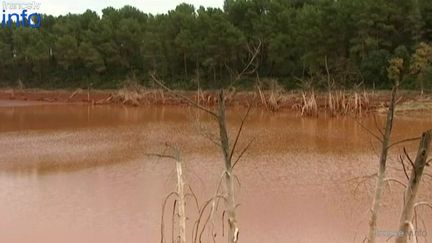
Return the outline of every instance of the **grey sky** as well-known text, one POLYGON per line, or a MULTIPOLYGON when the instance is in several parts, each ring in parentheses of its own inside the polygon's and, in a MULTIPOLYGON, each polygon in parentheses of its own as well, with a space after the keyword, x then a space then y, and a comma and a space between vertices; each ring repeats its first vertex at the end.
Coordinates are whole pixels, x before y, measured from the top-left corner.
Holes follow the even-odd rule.
POLYGON ((55 15, 63 15, 69 13, 81 13, 88 9, 94 10, 100 13, 102 9, 108 6, 119 8, 125 5, 129 5, 134 6, 147 13, 163 13, 175 8, 179 3, 186 2, 192 4, 197 7, 201 5, 207 7, 222 7, 224 0, 154 0, 20 0, 26 2, 37 1, 41 3, 41 7, 39 12, 55 15))

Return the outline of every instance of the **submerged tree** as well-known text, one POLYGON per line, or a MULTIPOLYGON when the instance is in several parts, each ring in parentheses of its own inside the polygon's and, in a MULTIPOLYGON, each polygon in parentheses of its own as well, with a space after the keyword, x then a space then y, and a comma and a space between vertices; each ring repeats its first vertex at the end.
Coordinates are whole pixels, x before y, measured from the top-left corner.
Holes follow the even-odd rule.
MULTIPOLYGON (((172 154, 147 154, 150 156, 155 156, 161 158, 169 159, 174 160, 176 165, 177 185, 176 191, 171 193, 167 195, 163 203, 162 207, 161 230, 161 243, 164 243, 165 233, 165 223, 164 225, 165 208, 169 198, 172 196, 175 196, 173 213, 174 215, 177 208, 178 210, 178 232, 175 237, 177 239, 176 242, 181 243, 187 243, 186 232, 186 190, 185 188, 186 184, 184 176, 184 165, 179 148, 175 146, 166 145, 173 151, 172 154)), ((192 194, 196 198, 190 186, 189 188, 192 194)), ((176 233, 172 232, 173 236, 176 233)))
POLYGON ((203 106, 187 97, 172 91, 171 89, 166 86, 152 74, 154 81, 164 89, 187 102, 195 108, 204 112, 211 116, 218 123, 219 136, 216 138, 210 138, 221 150, 224 160, 224 168, 223 175, 226 195, 216 195, 216 197, 222 197, 225 203, 228 223, 228 242, 233 243, 238 242, 239 236, 239 228, 236 211, 237 207, 237 202, 236 204, 234 181, 235 183, 234 167, 244 154, 251 144, 250 142, 239 154, 237 158, 234 157, 245 120, 250 111, 250 107, 242 119, 242 122, 235 137, 233 144, 231 145, 226 122, 225 108, 225 97, 223 89, 219 92, 218 101, 218 106, 215 111, 203 106))
POLYGON ((373 200, 371 211, 371 215, 369 224, 368 243, 376 243, 377 219, 380 208, 382 196, 386 173, 388 152, 391 146, 391 135, 393 127, 393 122, 396 103, 396 96, 399 85, 401 79, 403 66, 403 60, 400 58, 395 58, 389 61, 388 74, 390 79, 394 80, 394 86, 392 92, 388 110, 387 115, 385 128, 383 133, 380 129, 381 137, 374 135, 381 143, 381 151, 375 189, 375 194, 373 200))
MULTIPOLYGON (((399 230, 401 233, 396 240, 396 243, 407 243, 411 235, 413 238, 417 237, 417 232, 412 221, 414 216, 415 208, 422 205, 427 205, 431 206, 431 203, 425 202, 416 203, 417 194, 423 174, 424 170, 428 163, 428 158, 432 136, 432 129, 423 133, 421 139, 418 149, 417 155, 415 161, 413 162, 406 152, 406 158, 410 161, 412 167, 411 176, 410 174, 408 185, 405 191, 403 209, 400 217, 399 230)), ((405 166, 403 171, 406 171, 405 166)), ((403 166, 403 161, 401 161, 403 166)))

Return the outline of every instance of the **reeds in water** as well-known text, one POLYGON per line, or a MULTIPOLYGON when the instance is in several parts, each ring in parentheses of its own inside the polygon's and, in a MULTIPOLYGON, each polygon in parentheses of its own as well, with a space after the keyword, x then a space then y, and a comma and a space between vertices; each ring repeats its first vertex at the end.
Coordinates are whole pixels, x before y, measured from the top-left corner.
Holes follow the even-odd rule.
POLYGON ((365 90, 362 92, 354 91, 353 93, 349 93, 345 91, 332 91, 328 93, 328 97, 326 107, 326 111, 332 116, 352 114, 360 116, 366 112, 370 110, 369 101, 369 96, 365 90))
POLYGON ((293 106, 293 108, 299 110, 302 116, 309 116, 314 117, 318 116, 318 112, 322 112, 333 117, 338 116, 343 116, 347 115, 352 114, 356 116, 361 116, 371 110, 369 95, 364 89, 362 92, 355 91, 353 92, 342 91, 344 90, 335 91, 331 91, 324 95, 320 96, 315 94, 313 90, 311 91, 303 91, 301 94, 301 101, 293 106))
POLYGON ((302 99, 301 112, 301 116, 312 116, 314 117, 318 116, 318 108, 315 92, 312 90, 309 94, 306 92, 302 92, 302 99))
POLYGON ((260 85, 257 85, 258 94, 260 98, 261 104, 268 110, 275 112, 279 110, 280 108, 280 102, 282 99, 284 90, 282 86, 280 86, 277 80, 273 79, 270 79, 263 82, 263 83, 268 86, 269 90, 269 93, 267 97, 260 87, 260 85))

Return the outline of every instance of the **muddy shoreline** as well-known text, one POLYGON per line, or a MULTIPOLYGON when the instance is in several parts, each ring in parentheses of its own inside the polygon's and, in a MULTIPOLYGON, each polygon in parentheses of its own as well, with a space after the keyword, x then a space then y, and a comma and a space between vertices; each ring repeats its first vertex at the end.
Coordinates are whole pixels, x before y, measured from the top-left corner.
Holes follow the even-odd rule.
MULTIPOLYGON (((186 105, 185 101, 175 95, 159 90, 143 90, 139 91, 123 90, 54 90, 28 89, 0 89, 0 101, 7 101, 7 104, 14 106, 22 104, 23 101, 28 104, 82 104, 103 105, 114 105, 116 104, 130 106, 161 105, 178 106, 186 105)), ((294 90, 296 91, 285 91, 276 95, 277 99, 272 91, 247 91, 231 92, 226 95, 226 102, 228 106, 247 106, 252 103, 255 106, 263 109, 274 110, 271 105, 272 98, 278 109, 276 110, 299 111, 304 103, 303 92, 294 90)), ((432 95, 428 95, 420 96, 418 92, 412 91, 400 91, 399 111, 417 111, 432 110, 432 95)), ((366 112, 377 111, 381 111, 387 107, 387 103, 390 95, 390 91, 362 91, 358 95, 367 95, 367 104, 364 104, 366 112)), ((194 100, 199 99, 200 103, 210 106, 215 105, 217 101, 217 91, 203 91, 199 93, 195 91, 175 91, 194 100)), ((304 93, 315 98, 317 107, 320 111, 327 109, 328 99, 328 94, 326 92, 304 93)), ((358 94, 353 91, 334 91, 340 92, 342 96, 348 100, 358 94)))

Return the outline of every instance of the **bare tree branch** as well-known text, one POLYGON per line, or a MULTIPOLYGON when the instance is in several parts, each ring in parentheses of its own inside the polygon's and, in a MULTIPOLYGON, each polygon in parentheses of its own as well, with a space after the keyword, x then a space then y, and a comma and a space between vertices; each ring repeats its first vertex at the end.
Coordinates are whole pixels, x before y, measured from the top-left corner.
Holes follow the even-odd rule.
POLYGON ((421 137, 416 137, 414 138, 404 139, 391 144, 388 147, 389 149, 394 146, 400 144, 407 142, 409 142, 416 141, 421 139, 421 137))
POLYGON ((176 157, 172 155, 161 154, 153 153, 147 153, 144 155, 149 156, 161 158, 173 159, 174 161, 176 158, 176 157))
MULTIPOLYGON (((404 233, 400 235, 396 241, 398 243, 404 243, 408 242, 408 237, 407 233, 410 231, 410 227, 413 228, 414 226, 411 222, 416 213, 415 206, 420 204, 415 203, 426 162, 428 155, 431 142, 432 138, 432 129, 423 133, 418 150, 416 157, 415 162, 412 169, 411 174, 408 185, 405 191, 404 199, 404 203, 402 211, 400 218, 400 222, 399 231, 404 233), (407 224, 409 221, 411 225, 407 224)), ((408 155, 404 147, 404 152, 408 159, 408 155)), ((428 203, 424 203, 422 204, 428 205, 428 203)))
POLYGON ((409 161, 411 165, 413 170, 415 171, 415 164, 414 163, 407 152, 405 147, 404 146, 403 151, 406 157, 409 161))
POLYGON ((257 47, 253 47, 253 51, 248 43, 247 47, 250 54, 251 54, 251 58, 250 58, 248 63, 245 66, 242 71, 238 73, 233 82, 231 82, 230 86, 227 88, 229 88, 233 87, 236 82, 241 79, 241 77, 245 74, 251 74, 255 72, 258 68, 258 65, 257 65, 253 68, 250 70, 249 70, 258 56, 261 50, 262 42, 259 38, 259 42, 257 47))
POLYGON ((162 207, 161 224, 161 243, 163 243, 165 242, 164 237, 164 217, 166 204, 170 197, 175 195, 175 196, 179 197, 178 196, 177 192, 172 192, 166 196, 163 203, 162 207))
POLYGON ((256 58, 260 52, 261 47, 262 43, 262 42, 260 39, 258 45, 255 49, 254 47, 255 50, 251 50, 249 45, 248 44, 248 49, 252 56, 249 62, 244 68, 237 76, 236 80, 240 79, 242 75, 246 73, 251 73, 255 72, 255 71, 257 67, 253 70, 252 71, 248 71, 248 70, 253 63, 256 58))
POLYGON ((380 127, 379 127, 376 117, 375 113, 373 116, 375 126, 378 131, 381 135, 383 137, 384 137, 384 133, 380 127))
POLYGON ((234 170, 234 168, 240 160, 244 154, 249 148, 252 143, 255 139, 256 138, 252 138, 248 144, 246 146, 241 152, 239 155, 239 156, 234 163, 232 167, 234 170))
POLYGON ((202 231, 201 229, 199 239, 198 236, 198 231, 200 227, 200 223, 206 209, 213 201, 220 198, 226 200, 226 199, 224 196, 220 195, 216 195, 216 196, 208 200, 203 206, 200 211, 199 217, 198 218, 196 222, 196 230, 193 232, 195 232, 194 241, 192 242, 196 242, 197 240, 197 239, 201 240, 198 242, 202 242, 202 235, 205 229, 211 215, 210 213, 205 223, 203 226, 202 231))
POLYGON ((193 190, 192 189, 190 185, 188 185, 188 187, 195 201, 195 202, 198 212, 200 209, 197 197, 193 190))
POLYGON ((215 112, 201 105, 189 98, 174 91, 165 85, 159 80, 155 77, 154 73, 150 73, 150 75, 152 78, 154 82, 155 82, 161 87, 172 94, 184 100, 190 104, 191 105, 201 110, 206 112, 214 117, 216 117, 217 119, 218 115, 215 112))
POLYGON ((240 180, 237 175, 234 175, 234 177, 236 180, 238 184, 239 188, 241 188, 241 184, 240 180))
POLYGON ((197 126, 199 130, 199 133, 203 136, 209 140, 214 144, 219 147, 221 147, 222 146, 220 140, 219 142, 217 136, 215 136, 212 132, 211 134, 210 130, 206 128, 208 127, 202 125, 198 122, 197 121, 197 126))
POLYGON ((362 123, 357 120, 358 119, 353 118, 354 121, 359 125, 367 132, 372 136, 382 143, 383 142, 382 138, 381 138, 374 133, 368 128, 362 124, 362 123))
POLYGON ((407 185, 399 180, 395 178, 387 178, 383 181, 388 182, 394 182, 401 185, 405 188, 407 188, 407 185))
POLYGON ((171 228, 172 236, 172 243, 175 243, 174 237, 175 219, 175 214, 176 210, 177 200, 175 200, 173 204, 172 222, 172 230, 171 228))
POLYGON ((405 175, 407 179, 408 180, 409 180, 409 176, 404 163, 402 156, 399 156, 399 160, 401 164, 405 175))
POLYGON ((419 202, 415 204, 414 207, 415 208, 421 206, 425 206, 430 208, 431 210, 432 208, 432 203, 430 202, 419 202))
POLYGON ((232 158, 232 157, 235 152, 236 147, 240 136, 243 128, 244 124, 245 121, 248 116, 251 109, 252 105, 250 104, 247 111, 243 117, 242 117, 240 126, 238 131, 233 145, 230 153, 230 157, 229 159, 231 162, 232 158))

